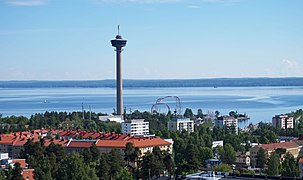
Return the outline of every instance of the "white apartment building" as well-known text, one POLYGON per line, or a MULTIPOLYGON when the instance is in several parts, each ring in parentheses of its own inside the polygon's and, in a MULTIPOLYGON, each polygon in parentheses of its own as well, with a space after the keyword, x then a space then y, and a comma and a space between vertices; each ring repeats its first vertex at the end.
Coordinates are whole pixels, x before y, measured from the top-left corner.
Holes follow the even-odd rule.
POLYGON ((219 117, 216 119, 214 121, 215 126, 219 127, 221 128, 234 126, 235 128, 236 133, 238 133, 238 119, 235 118, 231 116, 221 116, 223 117, 219 117))
POLYGON ((218 147, 219 146, 223 147, 224 143, 223 144, 223 140, 219 141, 213 141, 212 144, 212 148, 218 147))
POLYGON ((123 134, 140 135, 148 135, 149 133, 149 122, 145 122, 144 119, 134 119, 132 120, 125 120, 125 121, 121 123, 122 128, 122 132, 123 134))
POLYGON ((99 116, 99 120, 101 121, 105 121, 116 122, 120 123, 124 122, 123 117, 122 115, 109 115, 105 116, 99 116))
POLYGON ((185 130, 189 132, 194 132, 194 121, 189 118, 175 118, 168 122, 168 130, 171 131, 180 131, 185 130))
POLYGON ((272 119, 272 123, 273 127, 278 128, 284 129, 287 128, 293 128, 294 126, 294 118, 292 117, 290 117, 287 115, 280 114, 282 115, 275 115, 272 119))

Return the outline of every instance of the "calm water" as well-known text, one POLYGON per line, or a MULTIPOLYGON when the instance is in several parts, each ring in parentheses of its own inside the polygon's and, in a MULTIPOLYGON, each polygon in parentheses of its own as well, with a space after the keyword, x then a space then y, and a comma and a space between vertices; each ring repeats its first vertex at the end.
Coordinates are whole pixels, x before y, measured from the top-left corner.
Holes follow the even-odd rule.
MULTIPOLYGON (((202 87, 196 88, 185 88, 126 88, 124 91, 124 105, 128 110, 150 111, 151 107, 156 101, 159 98, 167 96, 178 96, 181 100, 182 109, 191 108, 195 114, 200 107, 204 113, 218 111, 222 114, 227 114, 232 110, 247 114, 252 118, 246 123, 270 122, 273 115, 294 111, 303 107, 303 87, 248 87, 208 88, 202 87)), ((92 111, 106 113, 112 113, 115 106, 115 89, 109 88, 28 88, 24 89, 18 88, 16 89, 0 89, 0 111, 4 116, 17 115, 23 115, 28 117, 33 114, 38 112, 53 111, 81 111, 82 102, 84 103, 84 107, 87 111, 90 105, 92 107, 92 111)), ((172 109, 175 109, 175 102, 172 98, 165 101, 172 109)), ((167 111, 164 106, 160 109, 162 113, 167 111)))

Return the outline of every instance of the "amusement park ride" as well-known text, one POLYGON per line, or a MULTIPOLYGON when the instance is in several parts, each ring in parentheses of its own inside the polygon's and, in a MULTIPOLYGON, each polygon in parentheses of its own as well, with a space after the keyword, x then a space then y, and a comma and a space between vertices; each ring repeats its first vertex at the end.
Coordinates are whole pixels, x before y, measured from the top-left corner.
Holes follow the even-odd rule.
POLYGON ((168 112, 171 112, 171 109, 169 105, 168 106, 169 100, 169 99, 173 99, 175 104, 175 108, 174 113, 176 116, 180 116, 182 112, 181 103, 180 98, 177 96, 165 96, 165 97, 157 99, 156 103, 151 107, 151 113, 159 113, 161 111, 161 107, 165 106, 167 108, 168 112))

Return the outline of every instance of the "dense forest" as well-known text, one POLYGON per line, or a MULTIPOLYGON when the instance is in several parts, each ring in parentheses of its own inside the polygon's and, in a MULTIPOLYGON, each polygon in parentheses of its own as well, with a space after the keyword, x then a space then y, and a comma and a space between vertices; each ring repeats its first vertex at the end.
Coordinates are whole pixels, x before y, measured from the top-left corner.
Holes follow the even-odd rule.
MULTIPOLYGON (((189 79, 155 80, 123 80, 124 87, 128 88, 135 87, 243 87, 266 86, 303 86, 303 78, 298 78, 295 77, 291 78, 225 78, 203 79, 189 79)), ((90 80, 88 81, 0 81, 0 88, 43 88, 66 87, 104 87, 115 88, 115 80, 90 80)))

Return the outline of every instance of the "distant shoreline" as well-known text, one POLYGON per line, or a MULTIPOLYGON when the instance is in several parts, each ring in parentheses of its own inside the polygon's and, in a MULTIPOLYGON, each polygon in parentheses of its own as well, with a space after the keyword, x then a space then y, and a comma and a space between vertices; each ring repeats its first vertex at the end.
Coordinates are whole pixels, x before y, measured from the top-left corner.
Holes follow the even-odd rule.
MULTIPOLYGON (((225 87, 251 87, 274 86, 303 86, 303 77, 292 77, 290 78, 224 78, 202 79, 177 79, 139 80, 131 80, 127 79, 123 80, 123 86, 127 88, 150 87, 162 87, 166 88, 171 87, 212 87, 216 88, 225 87)), ((42 81, 38 80, 24 81, 0 81, 0 88, 49 88, 72 87, 95 88, 102 87, 115 88, 115 80, 114 79, 110 80, 75 80, 53 81, 42 81)))

